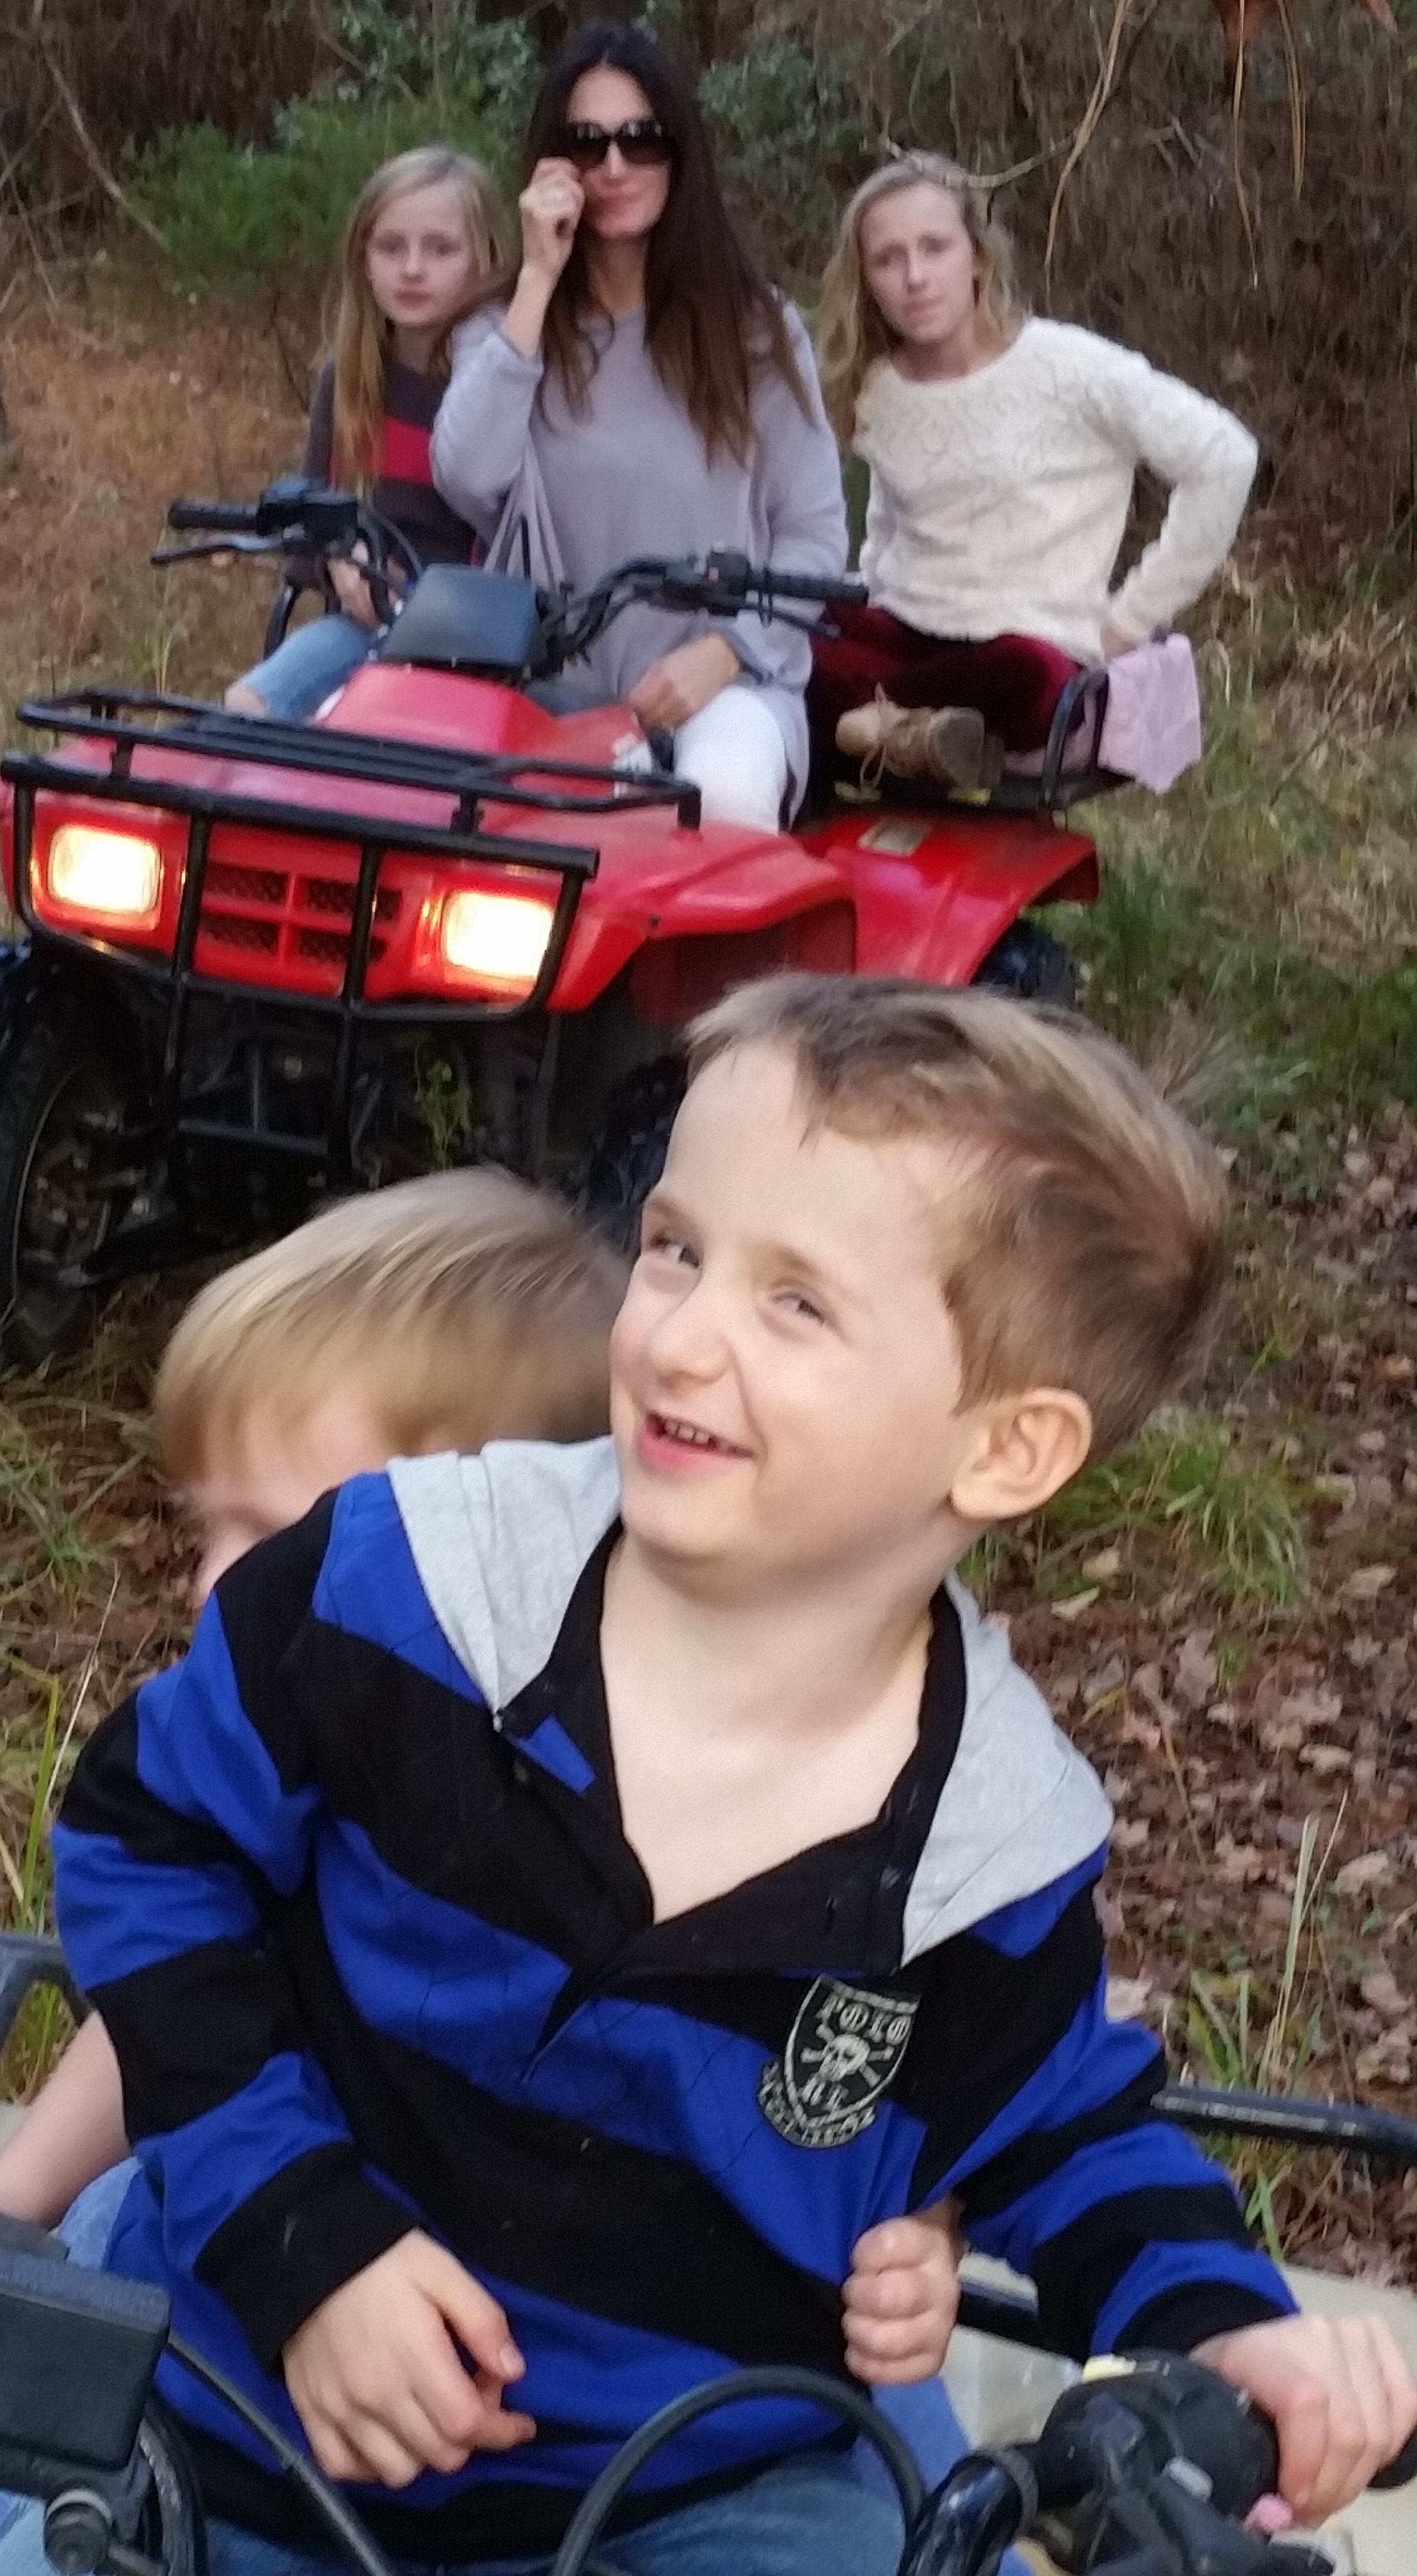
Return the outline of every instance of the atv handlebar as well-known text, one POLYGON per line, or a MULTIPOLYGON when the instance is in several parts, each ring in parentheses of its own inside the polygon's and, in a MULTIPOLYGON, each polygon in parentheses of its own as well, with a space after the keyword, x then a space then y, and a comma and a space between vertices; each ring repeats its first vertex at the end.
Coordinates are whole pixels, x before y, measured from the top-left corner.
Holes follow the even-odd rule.
POLYGON ((175 533, 196 536, 193 546, 157 549, 150 559, 159 566, 225 552, 303 554, 326 560, 357 561, 364 572, 380 622, 391 623, 399 603, 389 584, 390 562, 397 562, 409 580, 417 580, 423 569, 422 560, 396 527, 354 494, 293 475, 270 484, 253 503, 178 498, 169 505, 166 522, 175 533))
POLYGON ((259 504, 228 504, 195 500, 177 499, 170 504, 166 514, 168 527, 179 533, 258 533, 259 504))
MULTIPOLYGON (((864 605, 868 593, 858 580, 753 564, 742 552, 720 548, 703 557, 642 557, 623 563, 582 593, 546 601, 528 677, 550 678, 584 654, 621 612, 634 603, 727 618, 755 610, 763 619, 780 618, 784 602, 816 609, 864 605)), ((151 560, 163 564, 226 551, 273 552, 367 562, 369 583, 382 619, 397 613, 386 586, 390 560, 396 556, 414 580, 423 566, 397 530, 355 495, 295 475, 273 482, 253 503, 181 498, 171 503, 166 518, 174 532, 198 539, 191 547, 158 550, 151 560)))

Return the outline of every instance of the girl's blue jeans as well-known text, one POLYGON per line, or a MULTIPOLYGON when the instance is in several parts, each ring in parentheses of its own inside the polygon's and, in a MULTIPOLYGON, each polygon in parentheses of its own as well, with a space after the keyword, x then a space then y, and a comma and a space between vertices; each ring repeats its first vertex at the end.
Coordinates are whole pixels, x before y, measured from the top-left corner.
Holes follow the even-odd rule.
POLYGON ((273 653, 241 675, 243 683, 260 695, 271 717, 300 722, 314 715, 327 698, 347 681, 368 657, 379 635, 341 612, 325 613, 290 631, 273 653))

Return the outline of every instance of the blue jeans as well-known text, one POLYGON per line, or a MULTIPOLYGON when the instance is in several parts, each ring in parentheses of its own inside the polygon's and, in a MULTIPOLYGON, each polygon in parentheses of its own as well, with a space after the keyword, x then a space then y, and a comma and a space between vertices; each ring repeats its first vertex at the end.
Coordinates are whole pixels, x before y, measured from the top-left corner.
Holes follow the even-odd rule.
POLYGON ((312 717, 328 696, 341 687, 369 656, 379 635, 341 612, 323 614, 290 631, 275 652, 241 675, 242 683, 262 697, 269 715, 294 722, 312 717))
MULTIPOLYGON (((893 2576, 903 2540, 899 2511, 857 2481, 847 2455, 816 2452, 780 2462, 743 2488, 667 2514, 653 2522, 597 2546, 596 2558, 627 2576, 893 2576)), ((218 2521, 208 2528, 209 2576, 330 2576, 330 2563, 218 2521)), ((530 2576, 550 2565, 549 2559, 475 2562, 475 2576, 530 2576)), ((461 2576, 461 2571, 442 2570, 439 2576, 461 2576)))
MULTIPOLYGON (((598 2546, 596 2558, 627 2576, 893 2576, 901 2548, 901 2518, 874 2451, 863 2474, 864 2446, 855 2453, 811 2453, 781 2462, 741 2489, 679 2510, 598 2546)), ((335 2560, 261 2537, 242 2527, 215 2519, 207 2530, 210 2576, 331 2576, 335 2560)), ((936 2483, 965 2444, 937 2382, 914 2391, 893 2393, 887 2409, 917 2450, 928 2485, 936 2483), (900 2394, 914 2402, 898 2407, 900 2394)), ((40 2508, 26 2503, 0 2534, 0 2576, 52 2576, 42 2553, 40 2508)), ((478 2561, 467 2576, 543 2576, 550 2560, 478 2561)), ((1004 2576, 1026 2576, 1012 2551, 1003 2562, 1004 2576)), ((437 2576, 463 2576, 454 2568, 437 2576)))

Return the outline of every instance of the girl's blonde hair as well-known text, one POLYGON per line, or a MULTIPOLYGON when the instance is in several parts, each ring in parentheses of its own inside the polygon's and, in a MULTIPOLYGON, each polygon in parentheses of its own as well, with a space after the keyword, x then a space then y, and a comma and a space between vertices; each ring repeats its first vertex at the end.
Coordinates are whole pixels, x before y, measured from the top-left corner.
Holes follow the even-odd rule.
POLYGON ((156 1426, 167 1469, 178 1484, 191 1484, 242 1434, 254 1411, 288 1424, 305 1420, 337 1388, 353 1385, 395 1454, 417 1454, 439 1445, 470 1453, 493 1439, 581 1440, 608 1428, 608 1336, 626 1286, 626 1264, 559 1201, 495 1169, 466 1169, 396 1184, 332 1205, 290 1234, 209 1282, 179 1321, 161 1362, 153 1398, 156 1426))
MULTIPOLYGON (((418 190, 450 182, 456 187, 478 274, 469 292, 505 258, 502 217, 494 182, 479 161, 448 146, 431 145, 405 151, 380 166, 363 185, 346 223, 337 271, 337 303, 330 337, 334 361, 332 475, 367 496, 377 476, 385 401, 385 366, 388 326, 373 297, 367 271, 368 246, 376 225, 391 203, 418 190)), ((458 315, 449 322, 433 352, 432 373, 447 374, 449 334, 458 315)))
POLYGON ((901 155, 871 174, 854 193, 842 217, 834 249, 823 276, 817 332, 823 394, 828 415, 843 447, 852 441, 858 397, 868 370, 893 346, 893 336, 864 279, 860 247, 861 221, 870 206, 891 193, 927 182, 945 190, 956 203, 978 259, 977 303, 1004 343, 1012 337, 1025 314, 1015 284, 1013 252, 1009 236, 993 218, 990 194, 961 166, 939 154, 915 150, 901 155))

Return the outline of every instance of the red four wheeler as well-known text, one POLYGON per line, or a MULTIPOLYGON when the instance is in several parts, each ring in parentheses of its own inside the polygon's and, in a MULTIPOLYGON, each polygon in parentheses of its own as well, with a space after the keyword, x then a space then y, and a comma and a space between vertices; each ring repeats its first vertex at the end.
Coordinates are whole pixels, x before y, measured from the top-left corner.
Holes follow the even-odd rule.
POLYGON ((246 717, 183 698, 98 687, 25 704, 20 719, 52 747, 12 749, 0 764, 5 886, 24 939, 0 958, 0 1357, 29 1366, 78 1344, 100 1292, 124 1275, 295 1224, 316 1197, 450 1160, 484 1159, 564 1186, 624 1240, 658 1170, 678 1090, 675 1033, 732 984, 787 965, 1073 997, 1072 962, 1028 910, 1097 894, 1094 845, 1063 822, 1064 807, 1114 781, 1096 767, 1105 679, 1084 674, 1059 711, 1040 778, 1007 781, 982 807, 904 786, 873 802, 837 789, 824 758, 799 827, 779 834, 710 821, 624 705, 553 713, 557 678, 630 601, 765 617, 861 598, 860 587, 751 566, 739 555, 626 563, 581 597, 549 598, 525 579, 459 566, 420 570, 400 540, 353 496, 287 479, 249 505, 176 502, 169 523, 197 540, 154 559, 254 550, 329 561, 363 551, 387 629, 366 663, 312 725, 246 717), (407 590, 397 614, 387 576, 401 550, 407 590))

